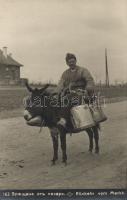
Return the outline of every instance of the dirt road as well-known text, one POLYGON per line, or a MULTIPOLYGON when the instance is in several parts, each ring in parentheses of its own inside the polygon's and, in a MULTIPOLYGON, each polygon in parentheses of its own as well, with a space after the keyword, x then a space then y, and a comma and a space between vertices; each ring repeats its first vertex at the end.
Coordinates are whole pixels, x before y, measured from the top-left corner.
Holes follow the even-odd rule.
POLYGON ((127 181, 126 168, 127 170, 127 101, 118 103, 108 104, 104 109, 108 116, 108 121, 102 124, 100 136, 100 154, 98 155, 88 153, 88 135, 84 132, 72 136, 68 135, 67 138, 68 165, 65 167, 61 162, 61 151, 59 151, 59 160, 55 166, 51 166, 50 161, 52 157, 52 144, 49 132, 47 128, 44 128, 40 134, 38 128, 30 127, 26 125, 24 119, 21 117, 5 119, 0 120, 0 189, 27 189, 72 188, 81 188, 85 189, 90 188, 125 188, 127 181))

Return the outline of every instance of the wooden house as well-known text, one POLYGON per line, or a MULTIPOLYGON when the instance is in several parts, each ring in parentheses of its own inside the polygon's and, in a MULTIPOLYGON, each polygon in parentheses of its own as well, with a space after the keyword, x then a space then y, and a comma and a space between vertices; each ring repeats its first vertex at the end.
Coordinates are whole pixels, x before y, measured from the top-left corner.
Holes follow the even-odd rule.
POLYGON ((12 58, 11 54, 8 55, 7 52, 7 47, 3 47, 3 52, 0 48, 0 85, 17 85, 21 83, 22 81, 22 79, 20 77, 20 67, 24 66, 12 58))

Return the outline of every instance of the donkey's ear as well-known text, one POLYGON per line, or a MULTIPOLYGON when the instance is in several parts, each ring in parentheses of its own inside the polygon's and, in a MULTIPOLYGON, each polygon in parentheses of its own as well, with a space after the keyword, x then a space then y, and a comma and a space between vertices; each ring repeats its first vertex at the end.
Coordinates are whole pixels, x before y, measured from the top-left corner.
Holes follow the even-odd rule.
POLYGON ((50 85, 51 84, 46 84, 42 89, 41 87, 40 92, 43 93, 50 85))
POLYGON ((33 90, 30 86, 27 80, 25 83, 25 85, 27 88, 29 92, 33 92, 33 90))
POLYGON ((50 85, 51 84, 46 84, 44 87, 44 89, 47 89, 50 85))

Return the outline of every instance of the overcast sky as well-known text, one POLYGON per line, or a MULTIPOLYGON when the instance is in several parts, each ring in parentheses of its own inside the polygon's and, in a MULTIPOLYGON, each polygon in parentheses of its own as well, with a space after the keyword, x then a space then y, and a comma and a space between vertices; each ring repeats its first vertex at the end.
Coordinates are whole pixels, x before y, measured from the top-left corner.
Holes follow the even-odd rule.
POLYGON ((13 58, 14 58, 25 66, 21 70, 21 75, 28 78, 32 81, 41 81, 43 82, 51 80, 57 83, 62 73, 67 67, 65 61, 65 54, 69 52, 73 53, 77 56, 78 64, 87 68, 88 68, 93 75, 95 80, 105 82, 105 60, 104 53, 106 47, 108 51, 108 59, 110 82, 119 81, 127 81, 127 5, 127 0, 5 0, 0 0, 0 50, 4 46, 8 46, 8 53, 12 53, 13 58))

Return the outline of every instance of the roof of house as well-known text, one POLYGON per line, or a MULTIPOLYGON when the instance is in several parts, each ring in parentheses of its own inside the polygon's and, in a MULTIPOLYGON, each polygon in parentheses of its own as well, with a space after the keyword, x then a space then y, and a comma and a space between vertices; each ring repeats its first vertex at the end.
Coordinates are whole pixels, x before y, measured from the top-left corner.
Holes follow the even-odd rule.
POLYGON ((0 64, 8 65, 19 66, 24 66, 18 62, 11 57, 11 55, 7 55, 7 57, 5 57, 2 50, 0 48, 0 64))

